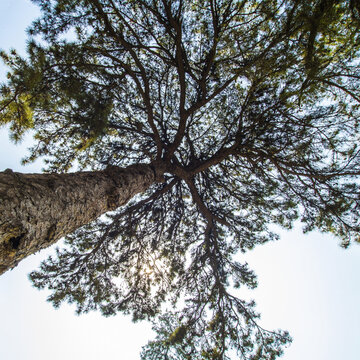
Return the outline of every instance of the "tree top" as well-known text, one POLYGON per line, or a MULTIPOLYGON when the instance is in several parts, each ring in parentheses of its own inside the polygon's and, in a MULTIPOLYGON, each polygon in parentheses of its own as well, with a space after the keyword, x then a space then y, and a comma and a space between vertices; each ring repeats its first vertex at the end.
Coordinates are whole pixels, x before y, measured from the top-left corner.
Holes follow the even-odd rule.
POLYGON ((161 315, 161 325, 156 325, 158 337, 143 353, 145 359, 226 359, 230 347, 245 359, 273 359, 282 352, 282 346, 289 340, 288 333, 264 331, 257 323, 253 305, 237 298, 235 289, 243 285, 256 287, 256 277, 246 265, 236 261, 238 254, 277 237, 267 227, 274 223, 289 228, 297 218, 303 222, 305 232, 317 228, 340 237, 345 248, 353 239, 359 241, 359 188, 360 160, 359 137, 359 89, 360 9, 357 1, 314 0, 208 1, 133 0, 32 0, 42 9, 42 15, 29 29, 28 58, 20 58, 15 51, 1 56, 10 67, 9 82, 1 87, 0 122, 11 124, 12 137, 17 141, 28 128, 34 129, 36 142, 26 162, 45 156, 49 171, 65 172, 75 164, 81 169, 99 169, 143 163, 151 164, 163 174, 163 182, 154 184, 143 194, 105 218, 78 230, 67 238, 68 247, 58 252, 58 258, 50 260, 31 276, 36 286, 53 289, 52 301, 57 305, 64 300, 77 303, 79 312, 100 309, 106 316, 118 311, 131 312, 136 319, 156 316, 165 302, 185 301, 183 310, 171 316, 161 315))

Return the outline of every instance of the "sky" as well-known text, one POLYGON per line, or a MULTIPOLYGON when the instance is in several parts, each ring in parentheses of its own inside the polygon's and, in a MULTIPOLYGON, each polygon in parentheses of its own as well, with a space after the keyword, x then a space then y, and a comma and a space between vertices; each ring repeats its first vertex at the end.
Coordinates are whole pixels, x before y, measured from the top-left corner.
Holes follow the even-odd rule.
MULTIPOLYGON (((354 244, 346 251, 339 246, 339 241, 331 236, 314 232, 304 235, 298 223, 292 231, 279 230, 281 240, 260 246, 238 259, 248 262, 258 275, 259 287, 243 296, 254 298, 262 315, 260 324, 267 329, 287 329, 293 337, 293 342, 281 359, 288 360, 358 360, 360 335, 360 246, 354 244)), ((76 359, 137 360, 142 346, 154 337, 150 324, 145 322, 133 324, 129 318, 120 315, 106 319, 97 313, 76 316, 74 307, 66 304, 55 310, 46 300, 48 293, 33 288, 28 278, 29 272, 37 267, 54 249, 50 248, 24 260, 14 269, 0 276, 0 360, 71 360, 76 359)), ((23 55, 26 39, 25 29, 39 13, 36 7, 27 0, 0 0, 0 49, 7 50, 14 47, 23 55)), ((0 171, 10 168, 20 172, 41 172, 41 161, 24 167, 19 164, 26 153, 26 149, 32 142, 31 136, 27 136, 20 145, 14 145, 9 139, 6 128, 0 128, 0 171)), ((4 80, 6 72, 4 66, 0 65, 0 81, 4 80)))

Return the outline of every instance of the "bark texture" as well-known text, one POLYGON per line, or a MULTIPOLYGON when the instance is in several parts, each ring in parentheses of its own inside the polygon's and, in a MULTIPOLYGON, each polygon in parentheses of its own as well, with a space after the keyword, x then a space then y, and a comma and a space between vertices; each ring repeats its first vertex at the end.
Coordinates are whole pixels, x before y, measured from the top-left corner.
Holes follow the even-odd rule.
POLYGON ((19 261, 41 249, 48 247, 64 236, 74 231, 81 226, 94 220, 103 214, 127 203, 135 194, 143 192, 155 181, 159 180, 154 167, 146 164, 139 164, 126 168, 110 167, 103 171, 89 172, 80 172, 64 174, 28 174, 16 173, 9 169, 0 173, 0 274, 17 265, 19 261))

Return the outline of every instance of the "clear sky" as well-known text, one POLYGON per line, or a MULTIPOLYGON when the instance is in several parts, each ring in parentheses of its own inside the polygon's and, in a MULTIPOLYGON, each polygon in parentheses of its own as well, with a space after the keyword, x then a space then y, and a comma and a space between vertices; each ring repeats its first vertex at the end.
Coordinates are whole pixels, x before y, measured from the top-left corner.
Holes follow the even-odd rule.
MULTIPOLYGON (((360 336, 360 246, 354 244, 347 251, 340 248, 339 241, 330 236, 317 233, 303 235, 298 225, 294 231, 281 231, 281 240, 261 246, 246 255, 245 259, 258 274, 259 284, 257 289, 246 295, 255 299, 262 314, 261 324, 268 329, 280 328, 288 330, 295 339, 282 358, 286 360, 358 360, 360 336)), ((16 268, 0 277, 0 360, 32 360, 115 359, 138 360, 141 347, 153 336, 148 323, 132 324, 129 318, 120 315, 110 318, 103 318, 98 313, 76 316, 73 307, 66 304, 56 311, 46 300, 47 293, 32 288, 27 276, 52 249, 27 258, 16 268)), ((6 50, 13 47, 23 53, 26 38, 24 30, 38 14, 36 7, 27 0, 0 0, 0 48, 6 50)), ((26 148, 31 142, 30 136, 17 146, 9 141, 6 130, 2 128, 0 132, 0 171, 9 168, 23 172, 40 172, 42 166, 38 163, 24 167, 20 167, 20 160, 26 153, 26 148)), ((0 80, 5 78, 5 68, 0 66, 0 80)))

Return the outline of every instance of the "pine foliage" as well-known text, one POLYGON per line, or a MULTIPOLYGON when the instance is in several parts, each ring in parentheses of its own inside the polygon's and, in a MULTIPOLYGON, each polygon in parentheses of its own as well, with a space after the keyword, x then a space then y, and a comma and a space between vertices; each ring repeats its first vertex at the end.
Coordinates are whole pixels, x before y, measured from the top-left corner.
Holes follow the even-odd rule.
POLYGON ((107 316, 119 311, 132 314, 134 320, 158 318, 153 325, 158 335, 142 352, 143 359, 229 359, 234 354, 241 359, 275 359, 291 339, 285 331, 266 331, 259 325, 253 302, 247 303, 236 296, 238 287, 256 287, 256 277, 238 255, 277 237, 268 228, 275 223, 289 229, 297 218, 303 222, 305 231, 316 229, 335 234, 346 248, 352 240, 359 241, 360 217, 359 178, 360 168, 359 127, 360 79, 359 62, 360 34, 360 10, 357 1, 313 0, 198 0, 32 0, 42 8, 42 16, 29 28, 28 58, 22 59, 15 52, 1 56, 11 68, 8 83, 1 88, 0 123, 11 123, 14 138, 18 139, 27 128, 34 128, 37 143, 26 161, 45 156, 49 171, 68 171, 75 162, 81 169, 99 169, 112 165, 124 167, 132 164, 160 162, 166 167, 163 183, 156 184, 125 206, 68 236, 65 248, 57 251, 57 256, 47 260, 30 276, 35 286, 52 290, 51 300, 56 307, 63 301, 75 303, 79 313, 97 309, 107 316), (165 309, 183 304, 182 309, 174 313, 165 309))

